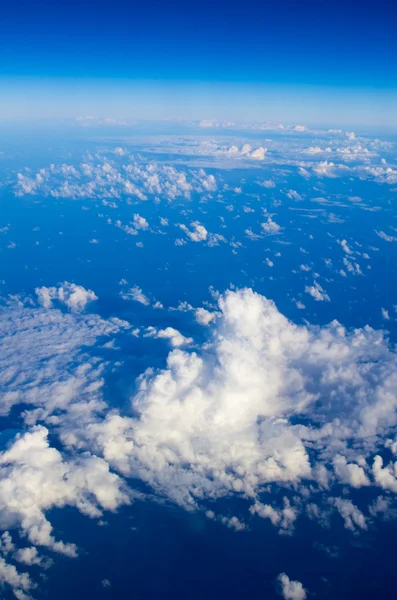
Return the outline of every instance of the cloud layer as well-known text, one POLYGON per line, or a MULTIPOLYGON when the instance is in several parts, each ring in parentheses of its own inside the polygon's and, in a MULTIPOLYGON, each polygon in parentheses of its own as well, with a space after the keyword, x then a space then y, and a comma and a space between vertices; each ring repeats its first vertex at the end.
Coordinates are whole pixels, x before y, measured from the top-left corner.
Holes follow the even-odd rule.
MULTIPOLYGON (((204 319, 208 327, 208 339, 200 347, 171 327, 162 329, 147 327, 149 337, 168 339, 172 347, 163 370, 148 369, 140 376, 128 410, 121 412, 105 404, 102 391, 105 364, 80 349, 96 343, 99 338, 116 338, 132 326, 118 319, 104 320, 96 315, 83 315, 65 303, 73 312, 64 312, 52 307, 52 298, 61 298, 57 288, 48 304, 37 294, 42 307, 9 305, 0 315, 3 338, 3 385, 6 391, 3 415, 16 404, 31 405, 23 413, 26 430, 17 435, 0 454, 0 526, 4 531, 17 527, 28 539, 31 549, 19 554, 25 564, 37 559, 36 545, 72 556, 79 552, 73 542, 59 540, 45 514, 52 507, 74 506, 92 519, 131 501, 135 494, 125 481, 135 477, 148 484, 154 492, 188 510, 203 510, 208 517, 239 531, 245 531, 247 518, 266 518, 283 534, 291 534, 298 518, 306 514, 324 524, 333 512, 352 533, 367 529, 383 503, 386 511, 392 506, 381 495, 397 492, 396 468, 393 457, 397 452, 393 432, 396 422, 397 357, 383 332, 367 328, 349 331, 335 321, 324 327, 293 324, 280 313, 273 302, 247 288, 219 294, 216 319, 204 319), (216 500, 234 495, 246 499, 247 516, 219 514, 216 500), (371 487, 378 496, 377 507, 354 505, 353 491, 371 487), (49 432, 56 435, 61 445, 58 450, 49 443, 49 432)), ((304 588, 284 575, 280 580, 285 598, 306 598, 304 588)))

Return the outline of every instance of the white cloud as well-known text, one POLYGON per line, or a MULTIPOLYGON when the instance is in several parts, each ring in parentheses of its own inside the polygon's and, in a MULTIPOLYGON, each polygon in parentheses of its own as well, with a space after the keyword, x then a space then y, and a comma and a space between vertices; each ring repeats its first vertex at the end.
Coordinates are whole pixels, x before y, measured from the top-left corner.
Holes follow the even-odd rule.
POLYGON ((315 281, 312 286, 305 286, 305 292, 310 295, 317 301, 330 301, 330 297, 328 295, 317 281, 315 281))
POLYGON ((0 556, 0 583, 3 587, 6 584, 11 587, 13 593, 17 600, 30 600, 31 598, 30 592, 35 587, 28 573, 19 573, 14 565, 9 564, 0 556))
POLYGON ((262 229, 268 234, 276 234, 280 232, 281 228, 275 221, 273 221, 271 217, 268 217, 266 222, 261 223, 262 229))
POLYGON ((397 237, 384 233, 386 232, 375 230, 376 234, 382 239, 385 241, 389 242, 393 242, 397 241, 397 237))
POLYGON ((173 348, 177 348, 191 344, 194 340, 192 338, 188 338, 182 335, 179 331, 174 328, 170 327, 161 330, 157 330, 153 327, 149 327, 147 330, 146 336, 155 338, 160 339, 169 339, 170 344, 173 348))
POLYGON ((48 308, 52 307, 53 301, 56 300, 65 305, 73 312, 78 313, 83 311, 89 302, 93 301, 98 299, 95 293, 91 290, 87 290, 83 287, 73 283, 65 282, 58 287, 47 287, 43 286, 35 290, 39 302, 44 308, 48 308))
POLYGON ((270 189, 275 188, 275 182, 272 180, 265 180, 263 181, 258 184, 265 188, 270 189))
POLYGON ((197 221, 191 222, 191 230, 189 230, 187 226, 183 224, 178 224, 178 225, 191 241, 195 242, 206 241, 208 234, 208 232, 204 226, 197 221))
POLYGON ((345 528, 355 532, 359 529, 366 530, 367 526, 365 518, 362 512, 349 500, 344 499, 340 498, 335 498, 334 502, 337 509, 344 521, 345 528))
POLYGON ((370 485, 370 481, 365 472, 362 466, 352 463, 348 463, 345 457, 340 455, 336 455, 333 460, 333 464, 336 475, 342 483, 348 484, 355 488, 357 488, 370 485))
POLYGON ((148 229, 149 225, 148 221, 143 217, 138 214, 134 214, 133 219, 133 223, 135 228, 139 230, 139 229, 146 230, 148 229))
POLYGON ((381 310, 381 312, 383 319, 388 320, 390 320, 390 316, 388 310, 386 310, 386 309, 382 307, 381 310))
POLYGON ((375 480, 378 485, 384 489, 392 491, 397 494, 397 467, 396 463, 391 463, 385 467, 383 467, 383 460, 381 456, 377 455, 374 460, 373 467, 373 473, 375 480))
POLYGON ((306 591, 303 587, 302 583, 298 581, 291 580, 285 573, 281 573, 278 577, 278 581, 281 587, 281 594, 284 600, 305 600, 307 597, 306 591))
POLYGON ((89 517, 98 517, 102 514, 101 509, 114 510, 121 504, 129 503, 129 497, 123 482, 117 475, 110 473, 108 465, 103 459, 88 455, 65 461, 60 452, 50 446, 47 438, 48 430, 40 425, 22 435, 18 435, 8 449, 0 453, 0 524, 2 528, 18 527, 25 533, 32 544, 46 546, 57 552, 75 557, 77 550, 75 544, 56 541, 52 534, 52 527, 44 513, 53 507, 74 506, 89 517))
POLYGON ((291 506, 288 499, 284 497, 284 508, 276 509, 272 506, 268 504, 264 505, 257 501, 250 507, 250 511, 252 514, 256 514, 262 518, 268 518, 275 527, 279 528, 279 533, 288 534, 292 533, 297 515, 296 511, 291 506))
POLYGON ((216 318, 216 314, 205 309, 201 307, 195 310, 195 317, 196 321, 202 325, 208 325, 216 318))
MULTIPOLYGON (((396 424, 397 397, 393 391, 397 374, 397 360, 382 334, 369 328, 347 332, 337 321, 324 328, 293 325, 279 313, 273 303, 249 290, 239 290, 219 297, 219 314, 213 328, 213 336, 198 353, 175 349, 168 356, 166 369, 154 373, 151 369, 140 378, 138 392, 131 400, 137 419, 110 415, 101 423, 91 424, 63 440, 79 447, 89 447, 123 474, 142 478, 158 492, 188 509, 198 508, 203 500, 212 500, 235 493, 253 499, 251 513, 269 518, 283 533, 289 533, 301 509, 285 500, 281 508, 257 500, 266 483, 296 489, 307 480, 325 490, 335 479, 353 488, 375 484, 366 465, 382 434, 396 424), (310 419, 308 425, 292 425, 294 414, 310 419), (354 450, 347 443, 355 439, 354 450)), ((361 517, 348 505, 335 501, 333 505, 349 523, 359 525, 361 517)))
POLYGON ((75 167, 65 164, 51 165, 35 173, 28 169, 23 173, 18 173, 15 188, 16 196, 22 196, 26 194, 41 195, 56 198, 64 198, 75 199, 83 198, 102 199, 107 202, 116 200, 126 196, 135 197, 142 201, 147 200, 148 195, 160 195, 170 201, 180 197, 190 198, 192 192, 204 193, 217 190, 217 183, 213 174, 207 175, 203 169, 195 170, 179 170, 172 166, 152 162, 148 164, 131 161, 126 162, 124 155, 112 153, 113 160, 96 155, 95 159, 89 159, 75 167))
POLYGON ((346 253, 352 256, 353 252, 349 247, 346 240, 344 239, 342 240, 337 240, 337 243, 341 246, 345 253, 346 253))
MULTIPOLYGON (((208 508, 209 503, 236 493, 250 503, 250 514, 269 519, 282 535, 291 533, 309 491, 321 490, 327 510, 338 510, 347 528, 354 532, 368 527, 366 513, 352 504, 347 489, 370 485, 393 491, 396 487, 394 464, 383 465, 380 458, 372 459, 382 439, 387 437, 397 423, 397 358, 383 334, 368 327, 348 332, 336 321, 325 327, 296 326, 285 318, 272 302, 246 288, 219 295, 216 321, 211 321, 206 342, 192 350, 181 349, 187 339, 172 327, 153 331, 154 336, 169 339, 175 348, 169 353, 165 369, 149 369, 137 380, 137 391, 131 398, 131 411, 127 414, 108 409, 101 394, 103 365, 79 354, 78 347, 93 344, 98 335, 115 334, 126 326, 120 320, 105 321, 94 315, 65 314, 55 309, 7 308, 0 313, 9 335, 0 355, 8 368, 2 383, 7 385, 10 405, 23 401, 38 407, 26 412, 27 432, 20 434, 0 456, 0 511, 2 528, 20 527, 31 543, 72 555, 77 552, 72 542, 59 542, 45 514, 53 507, 72 506, 91 517, 99 517, 103 510, 114 510, 131 497, 120 475, 143 480, 158 494, 190 510, 208 508), (48 430, 53 428, 68 453, 49 446, 48 430), (346 485, 344 498, 327 497, 335 483, 346 485), (37 419, 44 421, 47 426, 31 426, 37 419), (57 345, 47 343, 55 337, 57 345)), ((218 521, 237 530, 245 525, 237 518, 220 516, 218 521)), ((0 542, 4 552, 14 552, 6 538, 0 542)))
POLYGON ((260 147, 255 150, 251 152, 251 153, 250 157, 256 160, 264 160, 267 149, 262 147, 260 147))
POLYGON ((142 304, 146 306, 149 306, 151 302, 150 301, 148 297, 143 293, 142 289, 135 285, 127 291, 126 292, 122 292, 121 295, 123 299, 127 300, 131 299, 142 304))
POLYGON ((39 407, 33 412, 29 409, 24 417, 30 420, 45 419, 55 412, 67 410, 77 410, 75 399, 79 399, 80 419, 87 418, 91 411, 99 410, 104 404, 99 394, 103 383, 103 364, 81 352, 81 348, 93 347, 99 337, 113 337, 123 330, 128 331, 130 327, 129 323, 116 318, 105 320, 94 314, 88 315, 81 313, 64 313, 57 309, 25 308, 14 302, 6 308, 0 309, 0 382, 3 392, 0 414, 7 415, 12 406, 22 404, 39 407))

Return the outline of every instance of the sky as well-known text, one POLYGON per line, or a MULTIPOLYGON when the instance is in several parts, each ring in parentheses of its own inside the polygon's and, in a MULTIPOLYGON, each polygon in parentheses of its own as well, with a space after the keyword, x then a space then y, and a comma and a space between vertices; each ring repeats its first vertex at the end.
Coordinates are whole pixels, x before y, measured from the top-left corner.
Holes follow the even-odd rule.
POLYGON ((0 26, 1 42, 0 48, 1 114, 3 119, 19 117, 71 117, 89 115, 146 119, 155 118, 220 118, 246 120, 250 118, 291 122, 301 119, 308 123, 335 123, 397 125, 397 117, 395 113, 397 81, 394 67, 397 53, 394 25, 397 10, 393 3, 387 2, 306 2, 265 0, 261 2, 153 2, 49 2, 45 0, 36 3, 19 1, 5 5, 0 26))
POLYGON ((397 475, 397 218, 396 7, 383 2, 150 2, 43 2, 11 2, 0 10, 0 590, 3 600, 188 600, 312 600, 382 600, 396 597, 397 475))

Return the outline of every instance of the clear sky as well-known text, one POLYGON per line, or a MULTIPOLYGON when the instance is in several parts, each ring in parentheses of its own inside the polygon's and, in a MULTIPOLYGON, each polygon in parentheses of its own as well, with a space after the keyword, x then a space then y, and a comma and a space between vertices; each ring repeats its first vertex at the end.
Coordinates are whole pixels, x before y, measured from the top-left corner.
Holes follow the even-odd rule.
POLYGON ((2 89, 0 108, 2 117, 58 116, 65 117, 87 114, 150 118, 166 117, 293 120, 300 119, 307 121, 397 124, 396 98, 397 94, 397 37, 395 33, 397 6, 390 1, 370 2, 347 1, 321 2, 310 0, 274 0, 227 2, 223 0, 183 1, 179 0, 143 2, 119 0, 36 2, 18 0, 3 7, 0 25, 0 84, 2 89))

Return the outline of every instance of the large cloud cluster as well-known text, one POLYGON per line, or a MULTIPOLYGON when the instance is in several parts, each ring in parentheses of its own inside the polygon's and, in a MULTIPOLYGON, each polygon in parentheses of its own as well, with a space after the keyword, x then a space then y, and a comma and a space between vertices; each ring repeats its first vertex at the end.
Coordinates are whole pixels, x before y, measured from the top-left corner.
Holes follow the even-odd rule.
MULTIPOLYGON (((106 406, 102 392, 104 366, 101 361, 79 351, 82 346, 94 345, 102 336, 116 336, 130 327, 128 323, 75 313, 65 313, 55 308, 7 307, 0 315, 3 334, 2 384, 6 391, 2 406, 3 415, 16 403, 33 405, 23 413, 27 430, 17 435, 0 455, 0 526, 5 530, 18 526, 34 547, 41 545, 72 556, 78 551, 72 542, 58 541, 45 514, 52 507, 74 506, 90 517, 99 517, 103 510, 114 510, 132 498, 124 478, 140 478, 157 494, 189 510, 203 510, 207 516, 241 532, 246 526, 240 516, 218 514, 217 500, 234 494, 246 499, 250 516, 268 519, 283 534, 290 534, 305 505, 309 516, 324 523, 332 510, 352 533, 368 528, 370 518, 390 507, 390 499, 378 496, 377 505, 356 507, 348 491, 366 487, 385 495, 397 492, 396 468, 392 457, 397 453, 394 431, 397 421, 397 356, 383 333, 367 327, 349 332, 336 321, 324 327, 293 324, 280 313, 273 302, 247 288, 219 294, 217 319, 209 324, 209 337, 203 345, 183 350, 176 329, 147 329, 156 338, 168 338, 173 341, 165 369, 155 371, 150 368, 140 376, 127 412, 106 406), (50 447, 48 432, 58 436, 59 448, 50 447)), ((284 597, 305 597, 300 584, 282 578, 284 597)))
MULTIPOLYGON (((320 491, 340 482, 355 488, 371 485, 392 489, 395 482, 392 465, 383 466, 381 457, 370 458, 384 443, 385 437, 396 424, 396 405, 397 357, 390 349, 383 333, 367 328, 348 332, 336 321, 326 327, 296 326, 280 314, 273 302, 247 289, 227 293, 219 298, 220 316, 214 325, 212 338, 199 352, 176 349, 169 354, 166 369, 156 373, 149 369, 140 379, 138 392, 131 400, 132 408, 138 419, 113 413, 80 431, 65 431, 61 434, 65 444, 79 448, 91 447, 121 473, 143 479, 160 493, 187 508, 196 509, 204 501, 236 493, 252 499, 253 513, 261 515, 264 505, 259 502, 265 485, 270 484, 307 492, 309 485, 320 491)), ((288 521, 290 512, 285 504, 276 515, 266 508, 265 513, 276 525, 288 521)))
POLYGON ((26 194, 41 195, 57 198, 80 199, 78 198, 115 199, 128 196, 146 200, 148 195, 161 196, 169 200, 177 198, 189 198, 193 192, 205 193, 217 191, 217 183, 213 174, 207 175, 204 170, 179 170, 172 166, 160 164, 154 162, 148 163, 135 161, 124 163, 97 156, 95 161, 92 159, 75 167, 67 164, 51 165, 47 168, 43 168, 35 173, 28 170, 24 173, 18 173, 15 191, 17 196, 22 196, 26 194))

